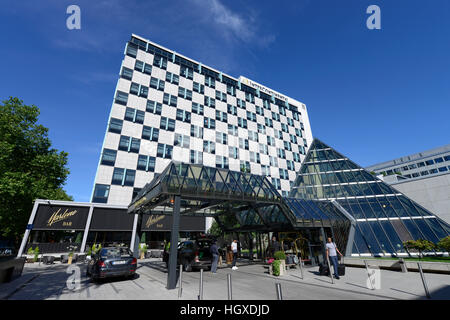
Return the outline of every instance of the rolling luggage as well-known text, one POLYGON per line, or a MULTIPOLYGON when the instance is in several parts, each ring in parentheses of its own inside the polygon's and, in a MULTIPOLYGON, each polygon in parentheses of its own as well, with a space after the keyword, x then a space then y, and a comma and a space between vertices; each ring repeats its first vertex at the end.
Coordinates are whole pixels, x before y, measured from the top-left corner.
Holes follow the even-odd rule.
POLYGON ((338 275, 340 276, 344 276, 345 274, 345 265, 343 264, 338 264, 338 275))
POLYGON ((328 265, 324 264, 320 263, 322 264, 319 264, 319 274, 321 275, 328 276, 329 274, 329 270, 328 265))

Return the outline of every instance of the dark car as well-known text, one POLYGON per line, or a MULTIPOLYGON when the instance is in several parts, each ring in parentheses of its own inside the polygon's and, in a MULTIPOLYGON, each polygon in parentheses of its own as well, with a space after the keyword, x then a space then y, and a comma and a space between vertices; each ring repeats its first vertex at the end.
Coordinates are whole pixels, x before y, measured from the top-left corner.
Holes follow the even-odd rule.
POLYGON ((91 260, 88 263, 86 275, 91 277, 94 281, 99 279, 111 277, 122 277, 133 278, 135 274, 137 265, 137 259, 133 257, 131 252, 128 248, 112 247, 107 247, 101 249, 97 254, 93 255, 91 260))
MULTIPOLYGON (((178 246, 178 250, 177 265, 182 265, 184 271, 190 272, 194 269, 211 269, 212 260, 212 255, 210 251, 210 247, 214 241, 211 239, 200 238, 202 239, 183 241, 178 246)), ((168 267, 169 253, 163 254, 163 260, 168 267)))

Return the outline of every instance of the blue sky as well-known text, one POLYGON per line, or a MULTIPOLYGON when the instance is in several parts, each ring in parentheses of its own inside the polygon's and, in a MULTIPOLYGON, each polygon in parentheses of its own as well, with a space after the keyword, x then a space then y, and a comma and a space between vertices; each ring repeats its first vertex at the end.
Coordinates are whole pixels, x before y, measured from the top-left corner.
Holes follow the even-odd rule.
POLYGON ((69 152, 69 166, 71 173, 65 188, 78 201, 89 201, 125 44, 132 32, 236 77, 242 75, 307 104, 313 134, 360 164, 365 166, 450 143, 450 0, 421 1, 343 0, 250 1, 200 0, 145 1, 129 0, 87 1, 75 0, 67 1, 3 0, 0 11, 1 57, 0 100, 17 95, 27 104, 34 104, 41 108, 40 122, 50 129, 50 137, 55 148, 69 152), (66 25, 66 7, 75 3, 81 7, 81 30, 67 30, 66 25), (367 7, 373 3, 381 8, 381 30, 366 29, 367 7))

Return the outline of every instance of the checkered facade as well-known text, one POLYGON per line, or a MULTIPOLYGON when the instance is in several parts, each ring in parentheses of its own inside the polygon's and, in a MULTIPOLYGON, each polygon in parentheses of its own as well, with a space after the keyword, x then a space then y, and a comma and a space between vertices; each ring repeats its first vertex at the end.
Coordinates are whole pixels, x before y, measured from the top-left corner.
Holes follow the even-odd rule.
POLYGON ((173 160, 238 171, 248 171, 254 174, 266 175, 281 194, 288 195, 312 138, 306 106, 295 100, 276 93, 268 89, 252 86, 242 77, 236 79, 137 36, 133 35, 127 43, 108 123, 93 190, 92 201, 113 204, 129 204, 138 191, 157 174, 162 172, 169 162, 173 160))

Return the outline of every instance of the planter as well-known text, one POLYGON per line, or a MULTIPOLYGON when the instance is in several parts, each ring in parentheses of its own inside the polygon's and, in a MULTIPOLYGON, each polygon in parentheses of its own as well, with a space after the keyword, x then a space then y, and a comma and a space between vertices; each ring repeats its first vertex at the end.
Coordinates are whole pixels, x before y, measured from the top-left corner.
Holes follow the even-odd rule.
MULTIPOLYGON (((286 274, 286 264, 284 260, 281 260, 280 267, 280 272, 279 276, 282 276, 286 274)), ((269 274, 272 275, 273 275, 273 263, 269 265, 269 274)))
POLYGON ((145 259, 145 252, 141 251, 140 254, 140 259, 145 259))
POLYGON ((73 257, 71 256, 68 257, 68 262, 66 263, 71 264, 72 264, 72 261, 73 257))

